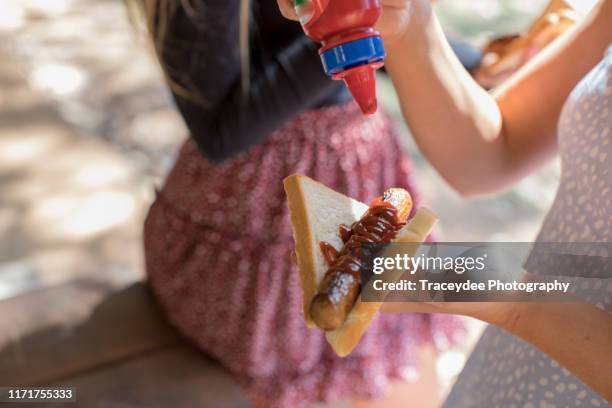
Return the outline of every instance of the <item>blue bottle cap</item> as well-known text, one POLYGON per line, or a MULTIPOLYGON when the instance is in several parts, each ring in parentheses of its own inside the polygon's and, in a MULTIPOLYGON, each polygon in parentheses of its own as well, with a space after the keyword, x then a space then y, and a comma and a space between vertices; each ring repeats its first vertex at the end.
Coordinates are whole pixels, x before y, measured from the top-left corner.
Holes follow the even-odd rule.
POLYGON ((341 44, 326 51, 321 54, 321 58, 324 69, 327 75, 331 76, 348 69, 361 65, 368 64, 374 62, 382 61, 385 56, 385 52, 382 40, 380 36, 371 36, 341 44))

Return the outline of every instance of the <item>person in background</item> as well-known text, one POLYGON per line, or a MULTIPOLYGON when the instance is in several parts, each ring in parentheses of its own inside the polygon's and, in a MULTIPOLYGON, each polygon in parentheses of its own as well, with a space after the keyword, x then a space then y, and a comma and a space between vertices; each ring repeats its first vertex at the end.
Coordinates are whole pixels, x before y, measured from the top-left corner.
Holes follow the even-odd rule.
MULTIPOLYGON (((477 196, 495 193, 512 185, 560 153, 562 173, 558 194, 537 238, 540 243, 598 243, 604 245, 586 257, 574 256, 569 264, 560 265, 559 258, 532 253, 525 266, 531 276, 554 275, 563 271, 572 276, 595 278, 605 295, 596 305, 581 298, 572 303, 400 303, 387 305, 387 311, 411 311, 449 313, 469 315, 494 324, 486 329, 446 401, 447 407, 603 407, 612 402, 612 312, 609 286, 612 243, 612 0, 601 0, 584 20, 567 31, 490 95, 467 74, 451 51, 429 2, 424 0, 383 0, 383 14, 378 27, 383 34, 388 54, 386 65, 399 97, 403 113, 422 152, 452 187, 465 196, 477 196), (588 258, 600 258, 604 267, 596 268, 588 258)), ((278 0, 286 17, 295 18, 288 0, 278 0)))
MULTIPOLYGON (((154 46, 177 105, 191 133, 149 211, 144 228, 144 243, 148 280, 167 318, 182 334, 233 374, 256 407, 310 407, 313 403, 346 399, 358 400, 356 407, 390 406, 366 400, 383 395, 388 386, 419 370, 418 353, 422 346, 447 338, 450 343, 462 327, 456 318, 418 314, 377 317, 352 356, 343 359, 336 357, 320 331, 307 329, 303 319, 297 270, 292 262, 293 240, 282 180, 293 172, 303 173, 347 195, 367 202, 392 185, 409 189, 418 207, 419 197, 413 181, 409 158, 401 151, 391 119, 383 111, 369 118, 363 115, 341 82, 333 81, 324 74, 316 46, 303 33, 300 26, 283 18, 274 1, 142 0, 154 46)), ((418 393, 425 396, 421 408, 432 403, 436 385, 421 384, 417 387, 393 386, 402 401, 410 401, 418 393)))

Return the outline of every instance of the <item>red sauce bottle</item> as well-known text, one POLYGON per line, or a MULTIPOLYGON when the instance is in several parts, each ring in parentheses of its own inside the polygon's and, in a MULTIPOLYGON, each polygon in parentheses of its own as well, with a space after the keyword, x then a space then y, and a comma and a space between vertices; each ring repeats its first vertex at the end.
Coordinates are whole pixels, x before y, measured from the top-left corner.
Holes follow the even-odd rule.
POLYGON ((294 0, 295 7, 305 33, 315 41, 321 43, 321 47, 319 51, 325 72, 334 79, 343 80, 361 109, 366 114, 371 114, 377 111, 375 71, 383 65, 385 56, 384 46, 379 33, 373 29, 382 12, 380 0, 294 0))

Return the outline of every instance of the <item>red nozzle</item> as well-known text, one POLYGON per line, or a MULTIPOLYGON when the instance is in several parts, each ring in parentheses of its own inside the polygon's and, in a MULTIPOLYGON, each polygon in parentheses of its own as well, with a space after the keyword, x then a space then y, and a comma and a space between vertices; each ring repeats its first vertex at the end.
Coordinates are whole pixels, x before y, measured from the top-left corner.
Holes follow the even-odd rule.
POLYGON ((336 75, 333 79, 342 79, 345 83, 364 114, 374 114, 377 110, 376 87, 376 78, 375 71, 383 65, 381 62, 376 63, 361 65, 342 72, 336 75))

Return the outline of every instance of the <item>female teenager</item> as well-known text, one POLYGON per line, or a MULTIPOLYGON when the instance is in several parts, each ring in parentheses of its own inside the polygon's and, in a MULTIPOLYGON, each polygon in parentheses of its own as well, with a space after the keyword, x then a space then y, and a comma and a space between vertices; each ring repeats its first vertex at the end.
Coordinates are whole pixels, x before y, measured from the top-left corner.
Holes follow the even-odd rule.
POLYGON ((297 272, 290 256, 294 244, 281 179, 294 172, 304 173, 352 197, 368 201, 389 186, 406 186, 418 200, 411 177, 410 163, 398 145, 392 123, 384 113, 365 118, 340 82, 332 81, 324 75, 316 48, 295 23, 283 19, 274 1, 206 0, 143 0, 156 50, 179 109, 191 133, 191 138, 183 145, 174 166, 150 210, 144 229, 146 265, 149 282, 171 323, 202 350, 220 362, 238 380, 256 407, 306 407, 315 402, 343 399, 367 399, 381 394, 390 382, 401 379, 408 371, 413 373, 420 343, 443 339, 457 328, 456 320, 419 314, 383 316, 376 320, 356 351, 347 359, 335 357, 320 331, 310 330, 304 325, 297 272))
MULTIPOLYGON (((408 303, 389 305, 392 310, 454 313, 470 315, 495 324, 485 331, 447 401, 448 407, 542 407, 607 406, 612 397, 612 315, 610 288, 612 245, 612 25, 612 0, 601 0, 583 21, 563 35, 492 94, 487 93, 470 78, 451 52, 427 0, 383 0, 384 10, 380 25, 388 53, 386 65, 401 101, 403 113, 421 150, 448 183, 465 196, 491 194, 511 185, 557 155, 561 155, 562 175, 558 194, 537 238, 538 242, 599 243, 597 252, 589 255, 603 261, 598 270, 583 257, 577 257, 563 267, 563 274, 592 277, 606 294, 596 305, 581 300, 571 303, 499 303, 477 304, 457 303, 423 304, 408 303)), ((561 273, 559 258, 531 256, 525 268, 536 276, 561 273)), ((284 15, 292 17, 292 10, 288 2, 280 1, 284 15)))

